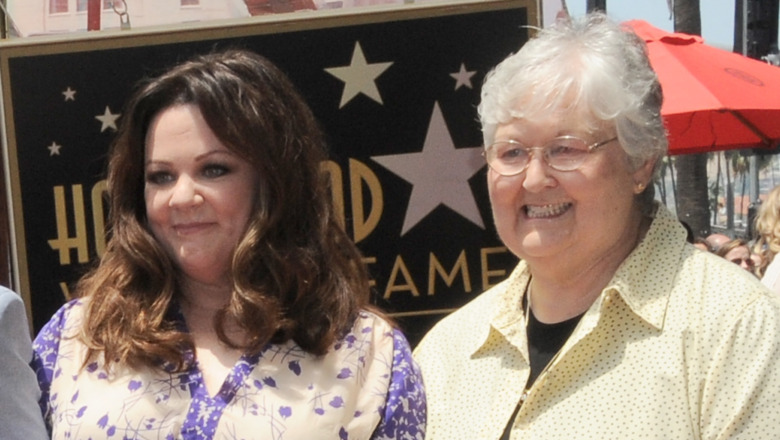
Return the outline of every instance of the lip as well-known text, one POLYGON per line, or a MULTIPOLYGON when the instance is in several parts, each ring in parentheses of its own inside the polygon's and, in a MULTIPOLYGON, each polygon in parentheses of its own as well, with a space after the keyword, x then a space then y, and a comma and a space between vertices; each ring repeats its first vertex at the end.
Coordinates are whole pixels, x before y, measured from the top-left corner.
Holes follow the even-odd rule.
POLYGON ((210 228, 214 224, 210 222, 189 222, 185 223, 174 224, 172 228, 179 235, 189 235, 196 234, 210 228))

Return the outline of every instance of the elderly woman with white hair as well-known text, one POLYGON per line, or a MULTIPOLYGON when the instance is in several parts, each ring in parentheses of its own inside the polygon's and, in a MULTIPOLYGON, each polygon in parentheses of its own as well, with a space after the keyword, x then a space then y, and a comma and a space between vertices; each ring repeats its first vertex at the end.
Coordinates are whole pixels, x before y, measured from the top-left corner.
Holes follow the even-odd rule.
POLYGON ((662 93, 641 39, 602 14, 591 14, 578 20, 564 20, 538 34, 494 69, 485 81, 479 112, 484 132, 487 181, 496 229, 505 246, 522 260, 507 278, 437 324, 419 344, 414 354, 422 368, 428 399, 428 440, 527 439, 737 439, 775 438, 780 428, 780 301, 747 272, 686 242, 686 231, 675 216, 654 200, 654 173, 668 146, 661 115, 662 93))

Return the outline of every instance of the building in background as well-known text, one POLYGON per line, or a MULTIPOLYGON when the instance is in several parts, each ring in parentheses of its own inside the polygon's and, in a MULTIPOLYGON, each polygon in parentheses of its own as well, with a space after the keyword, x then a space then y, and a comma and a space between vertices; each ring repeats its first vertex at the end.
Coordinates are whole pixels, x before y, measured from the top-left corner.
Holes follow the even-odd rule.
MULTIPOLYGON (((174 23, 183 23, 241 17, 250 15, 243 0, 102 0, 101 29, 120 29, 124 18, 134 27, 140 27, 174 23)), ((87 15, 88 0, 7 0, 8 12, 20 36, 87 31, 87 15)))
MULTIPOLYGON (((305 2, 293 0, 102 0, 102 12, 100 18, 101 30, 119 29, 123 26, 142 27, 169 24, 206 21, 245 17, 266 12, 289 12, 313 4, 315 9, 329 9, 389 3, 404 3, 404 0, 309 0, 305 2)), ((25 37, 36 35, 88 31, 88 0, 6 0, 6 6, 13 26, 11 35, 25 37)))

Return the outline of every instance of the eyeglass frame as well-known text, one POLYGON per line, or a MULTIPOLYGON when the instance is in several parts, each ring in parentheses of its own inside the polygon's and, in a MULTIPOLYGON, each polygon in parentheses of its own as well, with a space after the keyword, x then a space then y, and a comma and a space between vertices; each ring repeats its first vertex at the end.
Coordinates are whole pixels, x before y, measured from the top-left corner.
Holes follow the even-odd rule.
MULTIPOLYGON (((522 143, 513 139, 509 140, 497 141, 492 144, 483 150, 482 155, 485 159, 488 166, 500 175, 507 177, 515 176, 527 170, 534 156, 536 150, 542 150, 542 159, 545 164, 556 171, 565 172, 575 171, 583 165, 588 156, 583 157, 583 162, 570 169, 561 169, 550 164, 544 152, 550 145, 527 147, 522 143), (524 166, 518 171, 510 174, 505 174, 500 172, 493 166, 492 166, 488 157, 488 153, 495 145, 505 143, 514 144, 519 146, 528 153, 528 160, 524 166)), ((584 140, 576 136, 565 135, 556 137, 547 142, 547 144, 558 139, 573 139, 581 141, 586 145, 586 151, 589 156, 592 153, 597 149, 619 139, 617 135, 609 139, 592 143, 588 145, 584 140)))

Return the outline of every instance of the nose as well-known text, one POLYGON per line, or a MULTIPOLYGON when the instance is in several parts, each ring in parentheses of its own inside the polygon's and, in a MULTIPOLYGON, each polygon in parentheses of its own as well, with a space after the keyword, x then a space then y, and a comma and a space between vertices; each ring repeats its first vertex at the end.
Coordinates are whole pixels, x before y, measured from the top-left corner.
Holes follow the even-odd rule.
POLYGON ((180 175, 172 187, 169 202, 169 206, 173 208, 187 208, 198 205, 203 202, 203 197, 199 192, 195 181, 187 175, 180 175))
POLYGON ((524 172, 523 187, 530 192, 537 192, 553 185, 555 181, 549 173, 550 168, 543 158, 543 150, 537 148, 529 149, 529 160, 526 168, 524 172))

